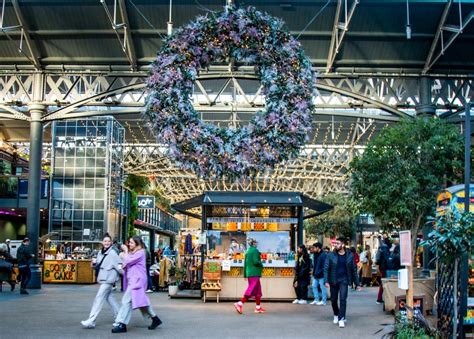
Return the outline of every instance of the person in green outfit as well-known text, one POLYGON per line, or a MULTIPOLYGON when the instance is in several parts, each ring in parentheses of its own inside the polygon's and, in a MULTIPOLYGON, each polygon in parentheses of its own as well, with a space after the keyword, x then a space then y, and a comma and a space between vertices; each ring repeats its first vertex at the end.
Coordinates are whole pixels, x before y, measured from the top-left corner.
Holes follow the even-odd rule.
POLYGON ((254 239, 249 239, 249 247, 245 255, 244 272, 244 277, 248 279, 248 287, 240 301, 234 304, 235 308, 239 314, 243 314, 243 304, 247 301, 253 297, 256 301, 255 313, 265 313, 265 309, 261 305, 260 303, 262 295, 262 290, 260 280, 262 273, 263 265, 262 265, 260 253, 257 248, 257 241, 254 239))

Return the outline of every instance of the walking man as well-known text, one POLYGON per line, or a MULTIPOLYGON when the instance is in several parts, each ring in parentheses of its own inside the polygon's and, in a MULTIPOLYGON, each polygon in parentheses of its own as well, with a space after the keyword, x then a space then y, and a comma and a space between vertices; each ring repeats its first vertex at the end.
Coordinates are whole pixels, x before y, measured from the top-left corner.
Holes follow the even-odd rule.
POLYGON ((18 249, 17 254, 18 266, 21 279, 20 288, 20 294, 30 294, 26 290, 28 284, 31 278, 30 263, 31 259, 35 257, 35 255, 31 253, 31 250, 29 246, 30 242, 29 238, 24 238, 21 245, 18 249))
MULTIPOLYGON (((382 243, 377 252, 376 257, 376 263, 380 277, 380 278, 384 278, 387 276, 388 260, 390 253, 391 241, 385 237, 382 239, 382 243)), ((380 283, 376 303, 381 305, 383 302, 383 285, 380 279, 380 283)))
POLYGON ((260 253, 256 247, 258 242, 254 239, 249 239, 249 247, 247 251, 245 256, 244 269, 244 277, 248 279, 248 287, 240 301, 233 304, 239 314, 243 314, 243 304, 251 298, 255 298, 256 304, 255 313, 265 313, 265 309, 261 307, 260 303, 262 295, 262 290, 260 280, 262 273, 263 265, 262 265, 260 253))
POLYGON ((324 276, 325 286, 330 287, 331 301, 334 315, 333 324, 339 324, 340 329, 341 328, 345 327, 346 306, 348 291, 348 286, 353 284, 354 281, 357 287, 357 291, 361 290, 354 258, 351 252, 345 249, 345 238, 339 237, 335 244, 335 249, 333 252, 329 253, 324 267, 324 276), (338 303, 338 297, 339 299, 339 306, 338 303))
POLYGON ((313 270, 313 280, 312 289, 313 287, 314 301, 310 304, 313 304, 321 306, 325 306, 327 302, 327 291, 325 286, 324 277, 324 268, 327 256, 327 255, 322 249, 322 244, 318 242, 314 244, 315 258, 313 270), (319 290, 321 290, 322 299, 320 300, 319 290))

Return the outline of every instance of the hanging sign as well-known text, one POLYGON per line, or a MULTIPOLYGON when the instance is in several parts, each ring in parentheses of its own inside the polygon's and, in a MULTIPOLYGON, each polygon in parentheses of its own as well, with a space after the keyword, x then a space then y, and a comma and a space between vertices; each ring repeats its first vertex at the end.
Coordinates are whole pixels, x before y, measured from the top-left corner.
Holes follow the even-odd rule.
POLYGON ((207 217, 207 223, 225 223, 230 222, 243 223, 247 222, 260 223, 271 223, 292 224, 298 224, 298 218, 262 218, 256 217, 252 218, 238 217, 207 217))
POLYGON ((151 209, 155 208, 155 197, 153 196, 138 195, 137 198, 137 204, 139 209, 151 209))
POLYGON ((230 271, 231 269, 231 260, 223 260, 222 263, 222 271, 230 271))

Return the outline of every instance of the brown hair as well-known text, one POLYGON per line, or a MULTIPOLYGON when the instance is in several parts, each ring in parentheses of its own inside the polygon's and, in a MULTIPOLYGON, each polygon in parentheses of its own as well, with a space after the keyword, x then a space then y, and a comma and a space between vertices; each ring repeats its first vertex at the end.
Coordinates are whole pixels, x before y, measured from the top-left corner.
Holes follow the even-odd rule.
POLYGON ((141 237, 139 236, 135 236, 130 239, 133 240, 135 242, 136 246, 141 248, 142 249, 146 248, 145 247, 145 245, 141 237))

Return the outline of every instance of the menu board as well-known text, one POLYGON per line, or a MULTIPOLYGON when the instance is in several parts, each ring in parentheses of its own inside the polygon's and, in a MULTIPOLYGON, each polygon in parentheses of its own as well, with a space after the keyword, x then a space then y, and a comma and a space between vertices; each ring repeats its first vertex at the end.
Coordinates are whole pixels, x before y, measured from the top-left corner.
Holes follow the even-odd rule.
POLYGON ((77 278, 78 263, 75 261, 45 261, 44 263, 43 282, 69 282, 73 283, 76 282, 77 278))
POLYGON ((204 269, 203 278, 206 280, 220 280, 221 278, 221 263, 219 262, 205 262, 204 265, 204 269))

